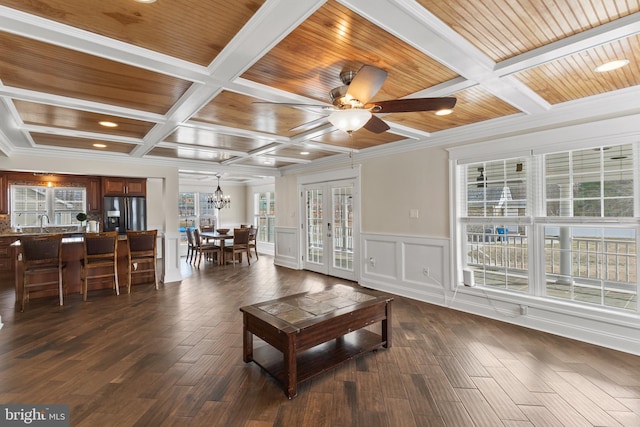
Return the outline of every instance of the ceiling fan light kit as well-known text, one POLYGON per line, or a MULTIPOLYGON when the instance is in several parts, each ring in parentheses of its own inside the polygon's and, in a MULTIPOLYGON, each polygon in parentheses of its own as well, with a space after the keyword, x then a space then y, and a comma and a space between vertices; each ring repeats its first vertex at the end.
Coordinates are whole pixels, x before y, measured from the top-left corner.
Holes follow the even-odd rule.
POLYGON ((370 120, 372 115, 370 111, 366 109, 356 108, 349 109, 344 109, 335 111, 329 115, 328 119, 331 124, 339 129, 348 133, 359 130, 370 120))

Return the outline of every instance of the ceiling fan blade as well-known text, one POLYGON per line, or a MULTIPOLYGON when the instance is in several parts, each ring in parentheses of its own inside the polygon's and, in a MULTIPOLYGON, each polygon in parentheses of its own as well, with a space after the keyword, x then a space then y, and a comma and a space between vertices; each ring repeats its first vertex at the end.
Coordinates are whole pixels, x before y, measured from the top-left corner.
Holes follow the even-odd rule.
POLYGON ((393 113, 406 112, 431 111, 445 109, 450 109, 455 106, 457 99, 454 97, 443 97, 439 98, 413 98, 384 101, 369 103, 365 105, 365 108, 369 108, 374 113, 393 113))
POLYGON ((303 109, 312 112, 322 114, 330 114, 328 113, 336 108, 331 106, 318 104, 316 105, 312 104, 292 103, 269 102, 267 101, 259 101, 257 102, 253 102, 253 104, 288 107, 295 108, 303 109))
POLYGON ((328 119, 328 115, 327 117, 323 117, 304 123, 293 128, 289 129, 289 131, 295 132, 300 131, 300 132, 312 129, 312 128, 316 127, 329 123, 328 119))
POLYGON ((381 88, 387 77, 387 72, 379 68, 369 65, 363 65, 348 86, 347 94, 358 100, 363 104, 367 103, 381 88))
POLYGON ((370 119, 364 126, 365 129, 371 132, 376 133, 382 133, 390 129, 387 123, 381 119, 373 115, 372 115, 370 119))

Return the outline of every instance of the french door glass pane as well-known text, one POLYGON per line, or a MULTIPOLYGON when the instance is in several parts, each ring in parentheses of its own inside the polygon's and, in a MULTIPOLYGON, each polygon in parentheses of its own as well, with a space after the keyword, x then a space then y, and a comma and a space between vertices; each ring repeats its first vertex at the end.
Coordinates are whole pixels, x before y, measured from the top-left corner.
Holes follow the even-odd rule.
POLYGON ((307 262, 323 264, 323 226, 324 222, 323 213, 323 194, 321 189, 311 189, 306 192, 307 244, 307 262))
POLYGON ((353 270, 353 241, 352 218, 352 187, 340 187, 332 189, 333 199, 333 254, 334 252, 333 266, 337 268, 353 270))

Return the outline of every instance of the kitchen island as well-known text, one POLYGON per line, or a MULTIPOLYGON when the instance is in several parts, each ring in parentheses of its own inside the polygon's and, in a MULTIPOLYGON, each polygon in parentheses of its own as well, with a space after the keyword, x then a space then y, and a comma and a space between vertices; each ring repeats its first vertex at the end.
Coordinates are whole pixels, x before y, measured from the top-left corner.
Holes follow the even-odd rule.
MULTIPOLYGON (((82 285, 81 268, 81 261, 84 257, 83 233, 65 233, 62 242, 62 259, 66 266, 63 272, 63 284, 67 295, 75 293, 81 293, 82 285)), ((127 235, 119 235, 117 248, 118 256, 118 280, 120 291, 126 293, 128 280, 127 274, 128 256, 127 235)), ((16 303, 22 301, 23 291, 23 268, 20 239, 10 245, 10 255, 15 265, 15 281, 16 303)), ((101 289, 114 289, 112 280, 90 281, 89 287, 90 291, 101 289)), ((41 290, 30 290, 30 298, 37 298, 57 295, 56 290, 50 288, 41 290)), ((144 283, 153 283, 152 273, 135 275, 132 285, 144 283)), ((162 272, 158 270, 158 276, 163 277, 162 272)))

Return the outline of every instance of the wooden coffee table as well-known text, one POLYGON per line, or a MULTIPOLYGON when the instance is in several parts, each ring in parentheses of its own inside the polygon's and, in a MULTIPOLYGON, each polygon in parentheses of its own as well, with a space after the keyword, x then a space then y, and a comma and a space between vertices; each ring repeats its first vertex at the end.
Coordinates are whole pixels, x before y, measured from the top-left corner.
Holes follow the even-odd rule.
POLYGON ((306 292, 239 308, 243 315, 243 359, 246 363, 253 361, 283 384, 286 395, 290 398, 296 396, 298 384, 349 360, 383 346, 387 348, 391 347, 391 305, 393 298, 381 292, 338 284, 330 286, 319 292, 306 292), (254 351, 253 334, 271 345, 262 345, 254 351), (364 328, 381 321, 381 334, 364 328))

